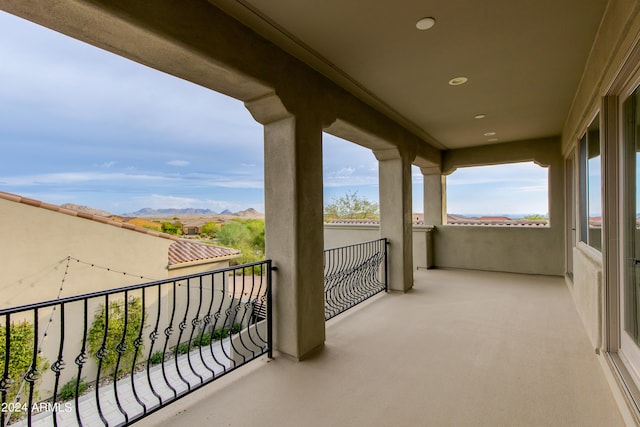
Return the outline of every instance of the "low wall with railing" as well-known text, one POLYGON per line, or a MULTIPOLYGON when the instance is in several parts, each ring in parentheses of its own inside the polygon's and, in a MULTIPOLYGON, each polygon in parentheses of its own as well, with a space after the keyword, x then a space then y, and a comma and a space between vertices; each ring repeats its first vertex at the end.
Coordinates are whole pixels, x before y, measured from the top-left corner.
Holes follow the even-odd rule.
POLYGON ((325 319, 328 320, 371 297, 387 289, 387 239, 379 239, 325 250, 324 255, 324 284, 325 306, 325 319))
MULTIPOLYGON (((373 222, 369 224, 346 223, 344 224, 332 224, 328 223, 324 225, 324 248, 331 248, 353 244, 361 242, 374 240, 380 238, 380 228, 378 222, 373 222)), ((418 225, 414 224, 413 229, 413 268, 431 268, 433 264, 432 235, 433 226, 418 225)))
POLYGON ((271 354, 271 261, 264 261, 225 269, 0 310, 0 417, 0 424, 32 425, 44 422, 48 425, 128 425, 265 353, 271 354))
MULTIPOLYGON (((413 241, 413 269, 437 267, 509 272, 530 274, 561 275, 563 271, 562 238, 559 227, 535 226, 502 226, 458 225, 430 226, 414 224, 412 237, 413 241)), ((325 224, 324 228, 325 248, 359 242, 380 237, 378 221, 371 221, 367 224, 350 223, 338 224, 325 224)))

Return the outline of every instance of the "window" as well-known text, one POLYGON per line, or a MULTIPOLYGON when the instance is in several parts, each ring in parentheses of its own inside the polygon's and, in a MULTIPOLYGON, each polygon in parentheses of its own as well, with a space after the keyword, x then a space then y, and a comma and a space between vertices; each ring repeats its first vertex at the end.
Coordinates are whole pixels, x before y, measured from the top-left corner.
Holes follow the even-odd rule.
POLYGON ((580 240, 591 246, 599 251, 602 249, 602 227, 601 204, 601 170, 600 133, 600 120, 598 114, 594 119, 581 139, 580 146, 580 240))
POLYGON ((515 163, 460 168, 447 177, 446 187, 447 209, 447 224, 456 225, 534 226, 549 226, 548 168, 540 166, 532 162, 515 163))

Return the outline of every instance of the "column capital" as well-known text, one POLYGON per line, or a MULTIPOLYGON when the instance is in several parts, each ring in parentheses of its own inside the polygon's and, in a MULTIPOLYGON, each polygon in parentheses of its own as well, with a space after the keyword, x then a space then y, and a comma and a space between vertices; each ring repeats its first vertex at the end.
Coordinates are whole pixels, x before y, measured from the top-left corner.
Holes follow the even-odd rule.
POLYGON ((264 125, 278 121, 287 118, 293 117, 293 115, 287 110, 279 96, 274 92, 272 92, 251 100, 245 101, 244 105, 249 111, 255 120, 264 125))
POLYGON ((431 166, 429 167, 420 167, 420 170, 422 174, 426 176, 429 175, 441 175, 442 171, 440 166, 431 166))
POLYGON ((373 150, 374 155, 378 161, 395 160, 402 159, 406 160, 410 162, 415 158, 415 153, 412 154, 400 149, 399 147, 392 147, 383 149, 373 150))

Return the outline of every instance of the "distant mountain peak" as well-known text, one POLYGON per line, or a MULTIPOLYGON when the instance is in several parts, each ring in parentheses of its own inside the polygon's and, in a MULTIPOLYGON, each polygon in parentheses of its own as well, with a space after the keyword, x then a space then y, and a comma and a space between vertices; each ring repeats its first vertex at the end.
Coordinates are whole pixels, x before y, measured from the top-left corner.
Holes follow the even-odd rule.
POLYGON ((103 210, 95 209, 88 206, 74 204, 72 203, 66 203, 60 206, 63 208, 68 209, 88 214, 103 217, 109 217, 113 215, 111 213, 103 210))
POLYGON ((183 209, 169 208, 154 209, 152 208, 144 208, 135 212, 122 214, 126 216, 139 217, 159 216, 180 215, 217 215, 216 212, 209 209, 193 208, 181 208, 183 209))

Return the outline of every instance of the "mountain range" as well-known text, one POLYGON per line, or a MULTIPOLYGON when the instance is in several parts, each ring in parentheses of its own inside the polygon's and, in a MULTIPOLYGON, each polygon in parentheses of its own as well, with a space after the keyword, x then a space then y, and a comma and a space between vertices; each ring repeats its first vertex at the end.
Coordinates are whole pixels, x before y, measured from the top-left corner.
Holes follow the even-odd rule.
MULTIPOLYGON (((227 209, 219 213, 209 209, 188 208, 180 209, 169 208, 163 209, 144 208, 134 212, 121 214, 121 216, 127 217, 159 217, 185 215, 201 215, 205 216, 222 215, 226 215, 250 218, 263 218, 263 214, 252 208, 236 212, 232 212, 227 209)), ((102 210, 92 208, 87 206, 69 203, 61 205, 61 207, 93 215, 104 217, 109 217, 114 216, 112 213, 102 210)))
POLYGON ((227 209, 219 213, 209 209, 189 208, 178 209, 172 208, 158 209, 148 208, 144 208, 135 212, 122 214, 123 216, 132 217, 160 217, 167 216, 190 215, 202 215, 206 216, 221 215, 227 215, 252 218, 258 218, 263 217, 263 214, 252 208, 236 212, 232 212, 227 209))

